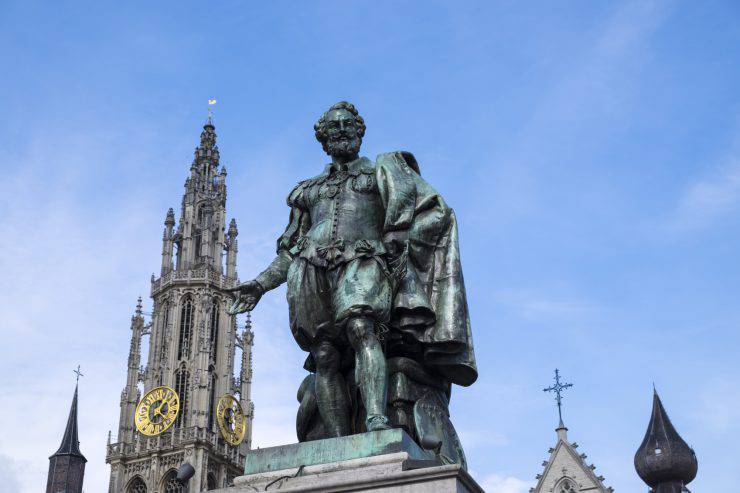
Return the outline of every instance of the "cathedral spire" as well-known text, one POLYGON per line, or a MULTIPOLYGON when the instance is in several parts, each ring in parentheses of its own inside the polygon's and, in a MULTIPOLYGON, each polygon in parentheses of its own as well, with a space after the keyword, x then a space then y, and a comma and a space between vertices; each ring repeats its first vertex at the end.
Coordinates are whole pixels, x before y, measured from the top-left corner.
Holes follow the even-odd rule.
POLYGON ((643 441, 635 454, 634 463, 638 474, 645 483, 649 485, 654 493, 677 493, 688 492, 686 485, 695 478, 698 470, 698 462, 694 451, 680 436, 672 424, 663 406, 658 393, 654 389, 652 415, 643 441))
POLYGON ((219 151, 216 142, 216 138, 215 127, 210 116, 203 127, 203 130, 200 137, 200 145, 196 148, 195 155, 195 161, 198 162, 205 160, 210 160, 216 165, 218 165, 219 159, 219 151))
POLYGON ((52 456, 73 455, 81 458, 86 461, 79 448, 77 411, 78 395, 78 385, 76 385, 66 427, 60 447, 52 456))
POLYGON ((77 418, 78 384, 76 384, 73 398, 65 430, 60 447, 49 459, 50 463, 46 492, 51 493, 62 491, 70 493, 80 493, 82 489, 83 478, 86 459, 82 454, 79 447, 78 422, 77 418))
POLYGON ((130 489, 138 491, 146 483, 147 491, 179 491, 173 472, 160 461, 165 450, 169 456, 192 452, 191 460, 196 473, 192 481, 199 489, 210 490, 229 482, 243 471, 243 454, 249 447, 249 440, 236 445, 224 444, 214 449, 210 436, 221 431, 213 426, 219 399, 226 394, 249 394, 251 376, 238 386, 235 379, 235 341, 237 335, 236 317, 226 312, 233 296, 226 290, 236 284, 237 230, 235 221, 230 225, 226 210, 227 174, 221 162, 213 119, 208 119, 202 126, 185 184, 180 207, 165 212, 160 276, 151 278, 151 308, 146 308, 139 300, 131 321, 131 342, 126 373, 126 382, 121 393, 118 432, 107 448, 106 460, 111 466, 109 491, 118 493, 130 489), (143 395, 158 387, 169 387, 178 394, 180 407, 171 432, 155 440, 149 439, 136 427, 136 408, 143 395), (210 437, 191 443, 183 437, 210 437), (149 471, 145 476, 139 478, 139 471, 149 471))

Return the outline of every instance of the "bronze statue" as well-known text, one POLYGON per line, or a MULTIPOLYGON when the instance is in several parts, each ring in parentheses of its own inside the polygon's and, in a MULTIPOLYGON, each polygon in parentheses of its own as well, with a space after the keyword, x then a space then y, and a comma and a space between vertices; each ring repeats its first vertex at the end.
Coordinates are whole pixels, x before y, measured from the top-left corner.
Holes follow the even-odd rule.
POLYGON ((300 348, 310 353, 304 366, 310 373, 299 388, 298 439, 304 441, 402 426, 420 444, 425 434, 442 440, 442 452, 449 460, 465 463, 461 445, 449 419, 448 405, 452 383, 468 386, 478 378, 459 254, 455 213, 423 178, 413 154, 398 151, 381 155, 374 162, 358 155, 366 127, 364 121, 352 104, 340 101, 323 114, 314 127, 315 135, 332 161, 319 176, 299 182, 286 199, 291 210, 289 224, 277 243, 277 255, 268 268, 254 279, 233 289, 238 297, 230 309, 233 314, 252 310, 263 294, 286 281, 291 330, 300 348))

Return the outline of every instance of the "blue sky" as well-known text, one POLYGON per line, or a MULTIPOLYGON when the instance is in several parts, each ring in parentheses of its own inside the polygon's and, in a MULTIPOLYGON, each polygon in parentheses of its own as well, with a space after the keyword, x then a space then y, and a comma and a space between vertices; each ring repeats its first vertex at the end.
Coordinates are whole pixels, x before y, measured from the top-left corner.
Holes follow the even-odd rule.
MULTIPOLYGON (((740 103, 736 95, 740 82, 740 8, 736 2, 143 2, 139 3, 3 1, 0 7, 0 53, 4 115, 0 120, 0 206, 1 270, 0 393, 0 481, 10 491, 37 492, 45 485, 47 460, 61 439, 78 363, 83 367, 80 395, 81 448, 87 457, 86 492, 106 491, 108 470, 103 461, 107 431, 116 429, 129 342, 129 323, 137 295, 148 295, 150 274, 159 269, 162 225, 167 207, 177 206, 209 98, 218 98, 215 118, 222 158, 228 170, 229 212, 240 224, 240 278, 250 279, 271 259, 274 241, 288 218, 283 198, 297 180, 316 174, 327 160, 313 137, 312 124, 326 107, 343 98, 355 103, 367 121, 365 155, 400 149, 414 152, 425 176, 456 210, 480 376, 474 387, 454 390, 452 411, 475 477, 494 493, 527 492, 555 440, 557 416, 552 397, 543 393, 556 366, 575 386, 566 393, 564 416, 571 435, 618 493, 645 491, 631 464, 648 422, 654 381, 675 424, 701 461, 694 491, 723 491, 740 480, 734 451, 740 441, 740 363, 738 359, 740 312, 740 103)), ((287 330, 284 290, 268 295, 255 312, 255 445, 294 442, 295 389, 302 378, 302 356, 287 330)))

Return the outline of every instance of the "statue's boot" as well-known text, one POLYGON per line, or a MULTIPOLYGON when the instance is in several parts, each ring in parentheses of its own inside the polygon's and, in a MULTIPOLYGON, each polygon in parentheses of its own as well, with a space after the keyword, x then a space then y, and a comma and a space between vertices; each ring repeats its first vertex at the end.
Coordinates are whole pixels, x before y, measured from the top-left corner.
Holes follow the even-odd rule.
POLYGON ((388 423, 388 419, 385 415, 379 414, 374 414, 368 416, 366 420, 366 427, 367 431, 375 431, 391 429, 392 428, 388 423))
POLYGON ((349 414, 349 405, 346 387, 343 377, 339 371, 340 355, 337 349, 330 343, 323 341, 315 345, 311 350, 315 360, 317 369, 316 373, 315 388, 319 413, 326 427, 328 434, 333 437, 345 436, 350 434, 349 414))
POLYGON ((387 373, 385 356, 374 331, 374 320, 363 317, 355 317, 348 321, 350 340, 355 350, 356 361, 355 368, 355 379, 358 385, 367 415, 366 424, 367 431, 390 429, 389 421, 386 415, 387 393, 387 373))

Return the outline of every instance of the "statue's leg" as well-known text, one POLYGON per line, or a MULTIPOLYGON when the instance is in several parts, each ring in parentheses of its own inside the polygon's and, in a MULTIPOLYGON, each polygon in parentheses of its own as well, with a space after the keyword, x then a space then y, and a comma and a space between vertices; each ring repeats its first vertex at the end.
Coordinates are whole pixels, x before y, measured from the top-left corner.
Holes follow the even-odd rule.
POLYGON ((387 373, 385 356, 374 329, 374 319, 367 317, 352 317, 347 322, 347 333, 356 355, 355 376, 367 414, 367 430, 372 431, 390 428, 386 414, 387 388, 387 373))
POLYGON ((319 341, 310 348, 316 364, 316 378, 315 387, 319 412, 329 434, 334 437, 345 436, 350 433, 349 418, 349 403, 345 381, 340 371, 340 353, 333 344, 327 341, 319 341))

